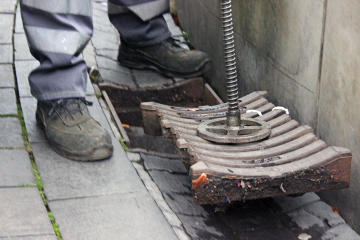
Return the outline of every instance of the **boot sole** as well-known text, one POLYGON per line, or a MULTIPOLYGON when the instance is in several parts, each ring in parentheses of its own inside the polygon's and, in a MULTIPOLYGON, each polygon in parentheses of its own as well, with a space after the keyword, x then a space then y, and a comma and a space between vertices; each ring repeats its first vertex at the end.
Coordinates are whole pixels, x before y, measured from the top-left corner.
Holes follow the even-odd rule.
POLYGON ((94 148, 90 150, 79 151, 75 154, 64 149, 49 141, 49 143, 53 150, 58 154, 68 159, 78 161, 99 161, 111 157, 113 153, 113 148, 109 146, 100 146, 96 148, 94 148))
POLYGON ((124 52, 120 52, 118 56, 123 56, 122 58, 118 57, 118 60, 120 64, 126 67, 136 69, 154 69, 168 77, 177 78, 187 78, 198 77, 211 68, 211 64, 209 59, 205 59, 194 71, 190 72, 180 72, 174 71, 164 68, 156 62, 154 62, 149 59, 144 59, 143 57, 130 55, 124 52))
MULTIPOLYGON (((97 161, 105 159, 111 157, 113 153, 113 146, 106 145, 100 146, 91 149, 80 151, 75 152, 77 153, 71 152, 67 151, 69 150, 64 149, 58 145, 47 139, 52 149, 59 155, 71 160, 80 161, 97 161)), ((36 113, 36 120, 40 128, 46 133, 45 130, 45 126, 39 116, 36 113)))

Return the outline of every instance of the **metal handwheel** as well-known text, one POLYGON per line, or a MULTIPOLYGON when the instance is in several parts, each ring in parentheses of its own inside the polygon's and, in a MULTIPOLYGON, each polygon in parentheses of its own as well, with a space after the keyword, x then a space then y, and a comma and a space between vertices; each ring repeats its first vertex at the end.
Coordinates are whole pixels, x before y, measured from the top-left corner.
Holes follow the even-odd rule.
POLYGON ((203 138, 207 140, 222 143, 244 143, 257 141, 267 137, 270 135, 271 126, 267 123, 263 121, 249 118, 245 118, 241 119, 241 124, 236 127, 227 126, 226 122, 226 118, 207 121, 202 123, 198 127, 198 135, 203 138))

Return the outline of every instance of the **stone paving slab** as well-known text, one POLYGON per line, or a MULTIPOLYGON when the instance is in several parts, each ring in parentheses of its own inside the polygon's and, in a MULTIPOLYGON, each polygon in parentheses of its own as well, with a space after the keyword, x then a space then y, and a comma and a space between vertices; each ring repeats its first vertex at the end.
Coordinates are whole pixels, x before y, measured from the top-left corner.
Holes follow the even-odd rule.
POLYGON ((91 55, 95 56, 96 54, 95 50, 91 42, 90 40, 83 51, 83 53, 91 54, 91 55))
POLYGON ((96 67, 97 65, 96 61, 95 56, 87 53, 83 53, 83 56, 86 63, 88 69, 91 69, 92 67, 96 67))
POLYGON ((3 44, 5 45, 0 45, 0 64, 7 63, 12 63, 13 61, 12 45, 10 44, 3 44))
MULTIPOLYGON (((35 185, 35 181, 29 156, 27 152, 23 149, 19 149, 9 150, 2 149, 0 152, 1 157, 0 160, 0 187, 14 187, 26 185, 35 185)), ((0 122, 0 126, 4 126, 1 124, 0 122)))
POLYGON ((118 143, 114 139, 113 143, 115 147, 113 156, 109 160, 94 162, 78 162, 69 160, 62 157, 54 152, 47 143, 33 143, 32 146, 36 163, 40 173, 47 198, 49 201, 59 199, 76 198, 124 192, 141 192, 145 189, 123 151, 118 143))
MULTIPOLYGON (((50 234, 48 235, 33 236, 19 237, 11 237, 11 240, 57 240, 57 238, 55 234, 50 235, 50 234)), ((1 238, 0 236, 0 240, 3 239, 10 239, 6 237, 5 238, 1 238)))
POLYGON ((328 230, 328 231, 325 232, 323 236, 321 236, 321 240, 360 240, 360 236, 352 229, 347 225, 343 224, 328 230))
POLYGON ((169 30, 171 33, 173 37, 179 37, 183 36, 182 32, 179 27, 172 23, 169 24, 169 22, 167 22, 169 30))
POLYGON ((104 17, 106 15, 107 17, 107 8, 102 9, 104 10, 100 9, 98 8, 100 7, 96 6, 100 4, 98 2, 100 1, 97 1, 96 4, 93 4, 93 16, 104 17))
MULTIPOLYGON (((106 26, 100 25, 94 25, 94 31, 97 31, 104 34, 108 34, 114 31, 114 28, 112 26, 108 26, 104 25, 106 26)), ((95 8, 94 11, 95 13, 95 8)), ((96 5, 95 3, 94 5, 96 5)))
POLYGON ((15 65, 19 94, 20 97, 32 97, 31 93, 30 92, 30 88, 28 80, 28 76, 32 70, 41 65, 40 64, 37 60, 32 60, 30 61, 15 61, 15 65))
POLYGON ((12 34, 13 30, 12 28, 13 26, 14 16, 10 14, 0 14, 0 44, 12 44, 12 34))
POLYGON ((189 176, 185 175, 171 174, 167 172, 153 171, 149 171, 149 173, 152 178, 157 184, 160 190, 165 192, 186 193, 190 193, 191 184, 191 180, 189 176))
POLYGON ((147 154, 141 153, 142 158, 146 160, 144 160, 145 167, 148 171, 155 170, 164 171, 164 169, 166 169, 165 171, 172 173, 179 173, 186 174, 188 173, 184 165, 180 159, 178 158, 169 160, 169 158, 162 157, 151 155, 145 157, 143 156, 147 154))
POLYGON ((10 88, 5 88, 7 89, 0 89, 0 115, 14 114, 18 114, 17 113, 16 97, 14 89, 10 88))
MULTIPOLYGON (((168 205, 165 201, 160 191, 157 187, 156 185, 151 179, 148 173, 143 169, 142 165, 139 164, 133 161, 133 165, 140 177, 143 183, 149 192, 151 197, 152 197, 161 211, 164 215, 167 220, 180 240, 189 240, 190 238, 186 233, 183 227, 181 222, 175 213, 170 209, 168 205)), ((127 154, 129 153, 128 151, 127 154)))
POLYGON ((0 13, 6 13, 13 14, 15 9, 16 0, 2 0, 0 6, 0 13))
POLYGON ((93 21, 94 25, 101 25, 108 26, 112 26, 112 25, 107 15, 107 14, 103 13, 105 14, 98 16, 100 15, 93 15, 93 21))
POLYGON ((82 53, 88 69, 91 69, 91 67, 97 67, 97 65, 95 57, 96 53, 91 41, 89 41, 89 42, 82 53))
POLYGON ((1 79, 0 84, 0 88, 14 88, 15 86, 14 76, 13 72, 13 68, 11 64, 0 64, 0 73, 1 79))
POLYGON ((326 239, 330 240, 337 239, 352 239, 351 237, 358 237, 356 239, 360 239, 360 238, 345 222, 341 217, 341 216, 333 212, 330 206, 320 200, 320 198, 314 193, 308 193, 300 197, 287 197, 273 198, 279 208, 273 206, 274 211, 281 213, 286 213, 291 219, 292 223, 296 223, 296 227, 292 231, 297 234, 305 232, 314 238, 311 239, 326 239), (349 238, 344 236, 352 236, 349 238), (340 238, 336 237, 341 236, 340 238), (343 226, 345 227, 338 227, 343 226))
MULTIPOLYGON (((119 49, 119 45, 120 44, 109 41, 104 38, 94 37, 96 38, 92 38, 91 40, 95 49, 112 49, 117 51, 119 49)), ((112 28, 111 31, 114 31, 112 28)))
POLYGON ((208 220, 205 220, 205 219, 201 217, 182 215, 183 214, 178 214, 179 217, 181 221, 182 221, 187 233, 194 239, 198 240, 199 239, 206 239, 227 240, 236 240, 235 236, 227 231, 221 231, 213 226, 209 226, 208 220))
POLYGON ((179 239, 180 240, 191 240, 191 239, 184 230, 176 228, 175 226, 173 229, 179 239))
POLYGON ((136 86, 133 81, 130 73, 120 72, 112 70, 104 69, 100 68, 99 70, 102 80, 106 81, 107 82, 114 83, 115 85, 119 85, 126 86, 129 88, 136 88, 136 86))
POLYGON ((320 201, 320 198, 314 193, 307 193, 302 196, 294 198, 294 197, 287 196, 281 197, 277 197, 273 198, 275 202, 279 205, 281 209, 279 212, 282 212, 287 213, 301 208, 308 204, 315 202, 320 201))
POLYGON ((134 148, 139 148, 146 149, 149 151, 155 151, 163 153, 176 154, 178 153, 176 147, 173 143, 168 141, 161 136, 151 136, 146 134, 145 135, 142 127, 131 127, 129 132, 127 133, 129 138, 131 142, 131 147, 134 148))
POLYGON ((20 237, 42 235, 48 235, 55 234, 51 224, 46 210, 43 204, 43 202, 38 192, 37 188, 0 188, 0 201, 1 205, 0 218, 0 237, 20 237))
MULTIPOLYGON (((94 29, 93 37, 101 39, 105 39, 105 40, 114 44, 117 44, 118 47, 120 43, 119 41, 119 37, 116 36, 117 32, 117 31, 113 26, 113 31, 105 32, 97 30, 99 29, 94 29)), ((108 18, 106 15, 105 18, 108 18)))
POLYGON ((14 46, 15 60, 35 60, 33 56, 31 54, 27 43, 26 36, 24 33, 15 33, 14 36, 14 46))
POLYGON ((99 1, 94 2, 97 4, 93 4, 93 6, 94 12, 96 11, 94 10, 99 11, 99 10, 107 14, 107 3, 108 2, 104 1, 99 0, 99 1))
MULTIPOLYGON (((89 102, 90 100, 93 104, 93 105, 88 107, 90 113, 92 117, 102 125, 110 134, 110 135, 115 136, 113 135, 112 135, 112 131, 107 119, 106 118, 102 110, 102 108, 96 96, 89 96, 86 98, 89 102)), ((120 156, 124 156, 127 154, 123 153, 124 154, 120 156)))
POLYGON ((318 201, 320 202, 315 202, 311 204, 304 207, 304 210, 316 216, 320 219, 324 221, 331 227, 333 227, 341 224, 345 224, 345 220, 341 218, 339 214, 334 213, 329 205, 328 205, 324 202, 318 201))
POLYGON ((194 203, 193 199, 191 195, 182 195, 174 193, 164 192, 166 193, 163 193, 165 200, 173 211, 178 214, 181 214, 191 216, 199 216, 206 217, 209 215, 204 209, 204 208, 199 205, 194 204, 194 203))
POLYGON ((182 32, 180 28, 176 25, 170 13, 167 13, 163 15, 166 22, 170 31, 171 32, 173 37, 182 36, 182 32))
POLYGON ((0 127, 1 125, 0 132, 0 147, 24 147, 24 144, 22 136, 22 131, 19 119, 14 117, 8 117, 4 118, 0 118, 0 127))
POLYGON ((301 229, 306 230, 307 234, 313 235, 318 232, 324 232, 327 228, 324 223, 323 221, 322 221, 314 215, 313 215, 302 209, 295 211, 288 214, 292 219, 301 229))
POLYGON ((167 13, 163 14, 163 16, 166 22, 169 22, 172 18, 171 14, 170 13, 167 13))
POLYGON ((160 73, 156 72, 152 70, 139 70, 133 69, 132 71, 134 75, 136 81, 140 88, 159 88, 162 86, 169 86, 173 84, 174 83, 171 78, 169 78, 160 73))
POLYGON ((49 202, 49 206, 54 215, 59 226, 63 238, 80 240, 85 239, 89 240, 94 239, 94 240, 123 239, 145 239, 168 240, 177 238, 171 227, 155 204, 152 198, 146 193, 131 193, 107 195, 105 196, 57 201, 49 202))
POLYGON ((182 224, 181 222, 175 213, 171 212, 172 213, 164 211, 163 213, 166 219, 168 220, 169 224, 173 227, 182 228, 182 224))
POLYGON ((87 77, 87 81, 86 96, 89 97, 94 96, 95 94, 94 89, 93 87, 90 79, 88 75, 87 77))
MULTIPOLYGON (((112 70, 121 73, 130 74, 130 69, 123 66, 116 60, 115 61, 110 59, 106 57, 96 56, 96 61, 98 65, 99 68, 104 69, 112 70)), ((96 51, 98 51, 97 49, 96 51)))
POLYGON ((117 61, 118 51, 103 49, 100 49, 96 50, 96 55, 99 56, 108 58, 114 60, 112 61, 117 61))
POLYGON ((30 143, 43 142, 47 142, 45 135, 43 131, 38 125, 35 118, 36 107, 37 105, 37 100, 33 97, 22 97, 24 98, 20 98, 21 107, 23 112, 23 116, 25 121, 25 125, 28 135, 28 139, 30 143))
POLYGON ((16 11, 15 24, 15 33, 24 33, 24 27, 23 29, 22 19, 20 11, 20 5, 19 3, 16 11))

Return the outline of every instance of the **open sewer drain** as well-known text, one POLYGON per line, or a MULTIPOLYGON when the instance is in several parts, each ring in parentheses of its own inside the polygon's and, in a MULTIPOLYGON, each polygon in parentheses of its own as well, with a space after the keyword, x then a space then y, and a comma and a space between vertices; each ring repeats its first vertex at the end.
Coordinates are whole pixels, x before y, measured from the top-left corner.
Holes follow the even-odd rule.
POLYGON ((129 88, 106 83, 99 83, 99 88, 107 93, 122 123, 134 126, 143 126, 142 114, 140 106, 142 102, 157 102, 163 104, 174 106, 195 107, 202 105, 215 105, 219 103, 219 98, 212 95, 213 91, 208 84, 204 84, 203 78, 193 78, 191 79, 186 79, 167 86, 161 85, 148 88, 141 88, 129 89, 129 88))
MULTIPOLYGON (((351 152, 345 148, 329 147, 315 136, 310 126, 301 126, 284 111, 277 108, 267 100, 268 93, 264 91, 254 92, 238 99, 239 109, 245 117, 257 117, 268 122, 273 127, 270 137, 260 141, 248 144, 215 144, 199 138, 196 132, 197 126, 204 120, 224 117, 227 110, 227 103, 222 103, 209 86, 204 83, 202 78, 185 80, 171 87, 162 87, 158 89, 135 91, 99 83, 100 89, 106 92, 123 124, 130 125, 126 129, 131 139, 131 149, 143 149, 153 160, 146 160, 146 154, 141 154, 146 166, 147 162, 154 162, 155 155, 165 156, 179 154, 178 162, 184 163, 188 171, 192 167, 190 174, 180 174, 167 169, 146 169, 162 192, 166 202, 177 215, 189 235, 194 239, 266 239, 297 239, 305 237, 290 219, 283 221, 288 216, 278 212, 276 202, 265 197, 279 196, 329 189, 348 187, 351 158, 351 152), (276 165, 281 162, 296 163, 292 158, 306 158, 306 171, 290 171, 295 168, 282 169, 284 165, 276 165), (191 186, 191 182, 197 180, 205 171, 209 171, 203 180, 191 186), (242 202, 244 199, 265 198, 263 199, 242 202), (267 176, 269 172, 274 176, 282 176, 272 178, 267 176), (259 173, 268 168, 273 170, 259 173), (202 207, 196 204, 207 204, 202 207)), ((314 235, 321 235, 325 229, 319 229, 314 235)))
MULTIPOLYGON (((266 240, 311 239, 304 237, 311 236, 302 234, 303 230, 296 225, 289 216, 279 211, 278 200, 270 198, 253 200, 244 202, 240 201, 236 202, 232 198, 228 197, 221 199, 221 203, 204 205, 202 206, 195 204, 191 189, 191 176, 187 175, 187 170, 178 170, 183 164, 185 154, 189 154, 186 148, 182 150, 174 146, 174 136, 187 136, 185 132, 169 133, 168 137, 147 135, 141 127, 134 126, 130 123, 127 130, 131 137, 131 148, 140 155, 146 169, 160 190, 166 202, 175 213, 187 233, 193 239, 229 239, 266 240), (174 158, 179 149, 181 154, 174 158), (138 151, 139 147, 146 151, 138 151)), ((267 96, 267 92, 258 92, 242 97, 239 102, 246 104, 240 108, 245 112, 249 104, 259 104, 259 108, 267 106, 268 102, 263 102, 262 97, 267 96)), ((188 115, 194 114, 201 118, 204 114, 199 114, 198 107, 172 107, 168 107, 175 112, 185 110, 188 115)), ((256 186, 250 181, 240 181, 236 186, 237 191, 253 191, 256 186)), ((214 110, 219 114, 226 104, 220 103, 215 106, 201 106, 201 112, 207 112, 205 115, 214 110)), ((251 160, 243 160, 245 164, 271 164, 281 158, 271 157, 263 161, 251 160)), ((282 184, 280 189, 280 183, 272 182, 272 190, 289 191, 288 184, 282 184)), ((226 191, 227 185, 221 185, 212 184, 212 189, 208 189, 208 192, 226 191)), ((326 229, 314 229, 311 235, 321 236, 326 229)), ((291 130, 297 129, 298 124, 292 125, 294 121, 289 119, 287 122, 291 130)), ((181 119, 185 122, 190 120, 200 122, 200 119, 182 118, 178 114, 177 120, 181 119)), ((296 131, 307 133, 312 129, 307 127, 302 127, 296 131)), ((315 176, 322 177, 324 169, 314 172, 315 176)), ((164 119, 161 133, 167 135, 164 119)), ((284 115, 269 111, 264 111, 277 117, 284 115)), ((227 168, 228 175, 234 174, 231 168, 227 168)), ((314 193, 302 196, 306 198, 312 198, 314 193)), ((221 152, 215 147, 211 147, 216 151, 221 152)), ((182 122, 183 127, 188 125, 182 122)), ((191 139, 191 134, 187 133, 191 139)), ((180 140, 179 145, 183 144, 180 140)), ((202 197, 206 198, 205 193, 202 197)))

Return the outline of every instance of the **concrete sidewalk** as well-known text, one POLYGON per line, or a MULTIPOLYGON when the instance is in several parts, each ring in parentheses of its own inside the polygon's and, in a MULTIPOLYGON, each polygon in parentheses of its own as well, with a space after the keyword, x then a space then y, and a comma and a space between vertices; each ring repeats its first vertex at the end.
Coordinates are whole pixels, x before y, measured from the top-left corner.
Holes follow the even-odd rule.
MULTIPOLYGON (((194 205, 188 194, 190 190, 188 176, 178 159, 159 158, 150 155, 134 153, 126 155, 118 140, 118 133, 114 132, 96 96, 93 86, 89 80, 86 99, 95 103, 89 109, 93 117, 112 134, 115 149, 113 157, 109 160, 92 163, 84 163, 64 159, 52 151, 47 142, 43 132, 37 125, 35 120, 36 100, 30 93, 27 77, 30 71, 39 65, 29 52, 16 0, 0 0, 0 152, 1 156, 0 163, 0 239, 34 240, 57 239, 126 239, 286 239, 297 239, 300 231, 306 233, 308 228, 320 239, 360 239, 358 235, 337 215, 313 193, 297 198, 279 198, 274 200, 279 209, 267 210, 261 215, 267 215, 266 220, 277 222, 266 225, 266 232, 253 223, 244 219, 229 223, 235 228, 244 223, 248 229, 257 228, 256 234, 244 236, 231 233, 229 227, 225 232, 212 226, 222 224, 227 218, 224 213, 217 217, 202 207, 194 205), (274 232, 271 228, 281 223, 281 216, 288 216, 294 224, 292 229, 288 226, 282 225, 274 232), (131 161, 145 161, 145 168, 140 164, 131 161), (273 232, 273 238, 268 237, 273 232)), ((85 50, 83 56, 89 67, 95 66, 105 75, 114 80, 123 79, 129 75, 119 78, 122 72, 119 65, 114 63, 119 43, 119 36, 108 20, 106 13, 106 2, 96 1, 94 5, 94 37, 85 50), (110 60, 115 69, 106 69, 110 60)), ((167 15, 170 29, 175 35, 181 37, 181 31, 167 15)), ((260 209, 249 218, 261 213, 264 203, 260 209)), ((147 72, 139 74, 149 74, 154 78, 154 73, 147 72)))
MULTIPOLYGON (((0 123, 1 127, 0 134, 1 158, 0 165, 0 238, 25 239, 56 239, 49 212, 55 217, 53 223, 58 225, 62 239, 178 239, 173 229, 159 209, 140 179, 117 139, 113 135, 114 153, 110 160, 92 163, 84 163, 67 160, 54 153, 49 146, 42 131, 37 125, 35 119, 36 100, 31 96, 27 78, 29 72, 39 64, 30 54, 27 45, 18 7, 14 16, 16 1, 1 1, 0 8, 0 71, 1 75, 0 90, 0 123), (26 150, 22 133, 21 119, 16 103, 20 103, 24 118, 28 139, 30 145, 26 150), (41 179, 43 188, 35 182, 33 168, 38 169, 41 179), (15 16, 15 31, 12 30, 15 16), (32 166, 30 158, 34 160, 32 166), (14 76, 13 65, 16 71, 14 76), (44 202, 42 197, 47 198, 44 202)), ((112 134, 112 131, 95 94, 91 83, 88 82, 87 99, 95 104, 89 108, 92 116, 112 134)), ((91 60, 84 54, 91 65, 91 60)), ((105 7, 94 2, 101 8, 105 7)), ((110 34, 115 37, 115 31, 110 34)))

